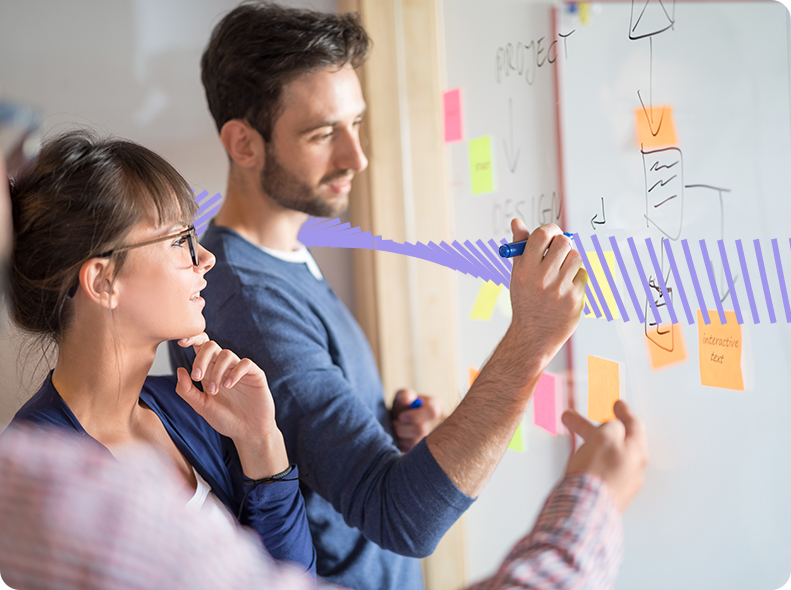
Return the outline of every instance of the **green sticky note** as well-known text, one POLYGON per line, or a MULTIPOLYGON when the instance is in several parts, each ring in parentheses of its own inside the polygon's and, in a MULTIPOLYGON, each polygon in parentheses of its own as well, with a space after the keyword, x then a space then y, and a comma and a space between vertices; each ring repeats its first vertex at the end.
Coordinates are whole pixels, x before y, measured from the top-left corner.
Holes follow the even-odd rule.
POLYGON ((527 447, 524 436, 522 423, 520 423, 512 438, 511 442, 509 444, 508 449, 514 450, 520 452, 525 452, 527 447))
POLYGON ((479 138, 474 139, 469 142, 469 153, 472 194, 478 194, 493 192, 493 180, 492 161, 490 136, 484 136, 479 138))

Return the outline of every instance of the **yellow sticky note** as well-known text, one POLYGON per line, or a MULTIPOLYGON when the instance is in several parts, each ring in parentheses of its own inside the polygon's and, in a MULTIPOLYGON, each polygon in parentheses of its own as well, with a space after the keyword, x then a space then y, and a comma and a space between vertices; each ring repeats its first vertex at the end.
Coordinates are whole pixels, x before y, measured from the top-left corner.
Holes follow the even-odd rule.
POLYGON ((520 452, 525 452, 526 446, 523 431, 522 423, 520 423, 511 440, 509 444, 508 449, 514 450, 520 452))
POLYGON ((643 149, 650 148, 657 148, 677 146, 678 142, 673 117, 672 107, 668 106, 642 107, 635 109, 637 135, 638 143, 643 149))
POLYGON ((491 148, 490 136, 483 136, 469 142, 469 156, 472 193, 477 194, 487 193, 493 191, 493 178, 491 148))
POLYGON ((741 366, 742 346, 742 330, 733 311, 725 311, 726 323, 721 325, 718 312, 709 310, 710 324, 704 325, 701 311, 697 310, 697 321, 699 337, 699 362, 702 385, 744 391, 744 384, 741 366))
POLYGON ((588 2, 583 2, 578 5, 578 7, 581 24, 585 25, 589 24, 590 18, 590 8, 588 2))
POLYGON ((615 419, 613 407, 615 402, 619 399, 619 390, 620 380, 618 363, 601 358, 589 355, 588 360, 588 418, 601 423, 615 419))
MULTIPOLYGON (((618 319, 618 310, 613 292, 611 290, 603 269, 601 262, 596 252, 587 252, 588 260, 598 283, 613 319, 618 319)), ((613 251, 604 251, 603 253, 611 274, 614 279, 617 275, 615 269, 615 259, 613 251)), ((601 316, 605 317, 604 311, 599 301, 589 275, 588 280, 588 286, 590 292, 596 300, 601 316)), ((592 310, 586 294, 585 301, 590 311, 584 316, 594 318, 596 317, 592 310)))
POLYGON ((659 329, 654 328, 646 340, 649 350, 649 354, 652 368, 656 370, 685 361, 687 357, 680 324, 663 325, 659 329))
POLYGON ((470 319, 490 320, 500 291, 504 286, 488 281, 481 286, 481 287, 470 315, 470 319))

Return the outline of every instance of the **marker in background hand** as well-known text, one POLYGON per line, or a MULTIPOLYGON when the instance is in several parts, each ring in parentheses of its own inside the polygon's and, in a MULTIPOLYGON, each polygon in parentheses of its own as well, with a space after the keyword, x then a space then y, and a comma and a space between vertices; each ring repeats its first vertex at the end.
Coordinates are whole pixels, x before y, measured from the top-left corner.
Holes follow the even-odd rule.
MULTIPOLYGON (((523 240, 519 241, 501 245, 499 248, 499 255, 504 258, 508 258, 518 256, 523 254, 527 240, 523 240)), ((562 234, 570 238, 573 238, 573 234, 566 232, 562 234)))
POLYGON ((409 408, 412 409, 416 409, 422 407, 423 402, 421 398, 418 398, 414 400, 414 401, 410 403, 409 408))

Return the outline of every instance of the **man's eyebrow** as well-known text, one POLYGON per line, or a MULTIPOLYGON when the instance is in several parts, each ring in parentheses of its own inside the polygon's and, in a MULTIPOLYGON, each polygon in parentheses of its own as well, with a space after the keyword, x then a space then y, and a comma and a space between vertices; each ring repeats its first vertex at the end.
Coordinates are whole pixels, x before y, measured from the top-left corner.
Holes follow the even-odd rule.
MULTIPOLYGON (((339 121, 324 121, 320 123, 304 130, 300 132, 300 135, 308 134, 322 128, 329 127, 335 127, 343 124, 339 121)), ((367 106, 362 109, 362 111, 354 118, 357 120, 363 117, 367 110, 367 106)))

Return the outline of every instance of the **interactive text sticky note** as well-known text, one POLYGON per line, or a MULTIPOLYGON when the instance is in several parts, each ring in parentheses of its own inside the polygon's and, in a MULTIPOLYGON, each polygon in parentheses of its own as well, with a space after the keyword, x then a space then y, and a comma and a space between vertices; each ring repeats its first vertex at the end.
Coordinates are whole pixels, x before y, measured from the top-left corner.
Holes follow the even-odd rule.
POLYGON ((619 387, 620 383, 619 364, 616 362, 589 355, 588 360, 588 418, 601 423, 615 419, 613 407, 615 402, 619 399, 619 387))
POLYGON ((697 320, 699 339, 699 360, 702 385, 744 391, 744 385, 741 366, 742 348, 742 327, 737 323, 736 314, 732 311, 725 311, 726 324, 721 324, 717 311, 708 311, 711 322, 707 325, 703 322, 702 313, 698 309, 697 320))
POLYGON ((682 362, 687 359, 687 355, 683 339, 683 332, 680 324, 672 324, 668 325, 663 325, 652 329, 651 337, 645 339, 648 348, 652 368, 656 370, 682 362))
POLYGON ((493 191, 493 177, 491 147, 491 139, 489 135, 469 141, 469 157, 472 194, 481 194, 493 191))
POLYGON ((487 280, 481 287, 470 315, 470 319, 487 320, 491 319, 492 313, 496 304, 499 293, 503 286, 487 280))
POLYGON ((459 87, 445 92, 443 97, 444 107, 444 136, 445 142, 456 142, 462 140, 461 98, 459 87))
POLYGON ((526 449, 526 443, 524 435, 523 426, 521 422, 516 430, 508 447, 509 449, 521 452, 524 452, 526 449))
MULTIPOLYGON (((596 252, 587 252, 587 256, 592 269, 604 296, 605 301, 612 315, 613 319, 618 319, 618 310, 612 290, 609 285, 600 260, 596 252)), ((611 251, 604 251, 604 256, 612 277, 616 277, 616 265, 614 253, 611 251)), ((595 299, 596 295, 589 276, 588 281, 588 290, 595 299)), ((595 319, 595 315, 591 310, 584 315, 595 319)), ((587 295, 584 302, 590 310, 591 306, 588 304, 587 295)), ((597 303, 600 310, 602 309, 601 304, 597 298, 597 303)))
POLYGON ((541 376, 533 394, 534 424, 555 436, 558 434, 558 421, 557 417, 558 401, 558 392, 559 376, 544 372, 541 376))
POLYGON ((641 106, 635 110, 637 137, 639 145, 644 149, 678 146, 678 140, 674 124, 672 107, 668 106, 657 106, 651 107, 647 105, 645 107, 641 106))

